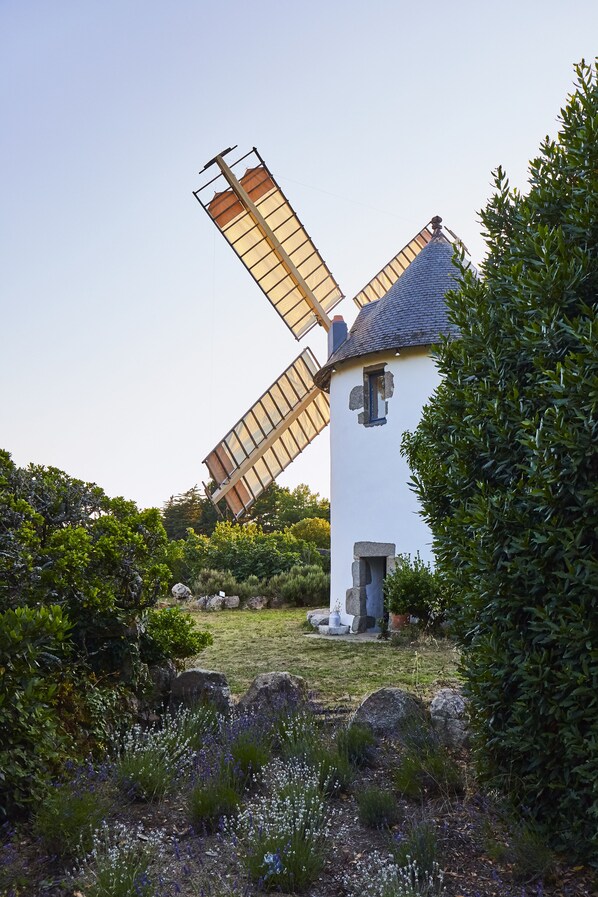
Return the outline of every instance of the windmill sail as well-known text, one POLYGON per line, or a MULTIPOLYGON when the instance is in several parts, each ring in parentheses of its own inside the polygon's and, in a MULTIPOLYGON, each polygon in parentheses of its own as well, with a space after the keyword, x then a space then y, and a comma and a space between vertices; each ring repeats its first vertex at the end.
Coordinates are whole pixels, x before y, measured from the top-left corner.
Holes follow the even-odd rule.
POLYGON ((419 253, 432 238, 433 230, 429 222, 392 260, 354 297, 353 301, 361 308, 367 304, 380 298, 385 295, 419 253))
POLYGON ((342 292, 296 214, 255 148, 229 167, 220 154, 205 167, 204 172, 214 162, 221 172, 193 193, 297 339, 301 339, 317 322, 329 330, 330 324, 329 312, 344 298, 342 292), (206 198, 210 188, 217 191, 211 199, 206 198), (245 166, 244 174, 237 176, 245 166))
POLYGON ((305 349, 204 459, 216 488, 210 497, 214 503, 224 499, 235 517, 239 518, 274 480, 330 422, 329 398, 314 385, 313 376, 320 368, 310 349, 305 349))

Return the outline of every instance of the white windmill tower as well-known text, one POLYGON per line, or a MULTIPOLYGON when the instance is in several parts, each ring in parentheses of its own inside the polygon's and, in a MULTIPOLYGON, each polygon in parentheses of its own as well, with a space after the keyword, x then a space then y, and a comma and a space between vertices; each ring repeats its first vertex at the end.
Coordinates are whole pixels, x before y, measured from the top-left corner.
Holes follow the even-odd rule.
POLYGON ((235 147, 217 154, 203 169, 204 183, 193 193, 298 340, 318 324, 328 332, 329 359, 322 369, 309 348, 304 349, 203 460, 217 486, 210 497, 215 504, 223 499, 238 520, 272 482, 331 421, 331 607, 341 605, 342 622, 358 632, 374 628, 382 610, 382 582, 398 553, 419 551, 424 557, 431 538, 407 483, 410 474, 399 452, 401 432, 416 426, 423 405, 440 379, 428 348, 450 329, 444 308, 444 294, 453 285, 452 245, 441 229, 440 217, 427 224, 353 299, 361 310, 349 334, 342 318, 328 315, 345 296, 256 148, 229 165, 224 159, 235 147))

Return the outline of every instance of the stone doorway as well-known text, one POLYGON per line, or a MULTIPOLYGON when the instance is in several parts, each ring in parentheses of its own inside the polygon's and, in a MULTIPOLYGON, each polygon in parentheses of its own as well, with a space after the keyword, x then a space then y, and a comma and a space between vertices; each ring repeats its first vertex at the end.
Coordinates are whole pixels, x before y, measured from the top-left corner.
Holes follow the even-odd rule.
POLYGON ((353 615, 352 632, 374 631, 379 627, 377 622, 383 614, 383 594, 382 589, 384 578, 395 566, 396 545, 392 543, 358 542, 354 544, 354 560, 352 566, 353 587, 347 590, 346 599, 346 613, 353 615))

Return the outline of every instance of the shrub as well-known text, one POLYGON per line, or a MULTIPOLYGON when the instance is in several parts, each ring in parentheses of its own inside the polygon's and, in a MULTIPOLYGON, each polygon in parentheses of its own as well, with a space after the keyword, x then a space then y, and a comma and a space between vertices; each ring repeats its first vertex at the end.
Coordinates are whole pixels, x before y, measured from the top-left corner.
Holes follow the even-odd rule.
POLYGON ((374 852, 367 863, 358 866, 357 878, 347 876, 345 880, 345 891, 349 897, 439 897, 447 893, 443 886, 444 875, 436 863, 429 871, 421 870, 414 860, 410 860, 403 866, 398 865, 386 857, 374 852))
POLYGON ((319 549, 330 549, 330 524, 328 520, 318 517, 313 518, 305 518, 292 525, 289 530, 295 537, 306 542, 314 544, 319 549))
MULTIPOLYGON (((172 790, 181 773, 190 766, 190 743, 184 736, 184 721, 181 725, 181 715, 164 718, 162 727, 154 726, 144 731, 139 725, 132 727, 125 739, 122 751, 115 765, 116 778, 121 788, 131 799, 146 802, 159 800, 168 792, 172 790)), ((183 710, 182 715, 183 722, 186 717, 183 710)))
POLYGON ((438 561, 458 596, 457 630, 464 645, 463 669, 471 702, 480 772, 496 786, 507 789, 513 781, 512 802, 528 807, 556 844, 583 859, 598 854, 598 792, 598 719, 595 684, 598 678, 597 551, 598 504, 596 489, 596 396, 598 389, 595 322, 598 299, 598 147, 595 133, 598 111, 598 68, 578 65, 577 81, 560 118, 557 140, 546 139, 530 166, 530 190, 526 196, 511 188, 501 168, 495 175, 495 192, 481 216, 489 249, 481 280, 463 269, 460 289, 449 296, 450 317, 461 329, 461 339, 442 345, 437 361, 444 380, 405 447, 426 517, 432 528, 438 561))
POLYGON ((384 582, 384 592, 387 609, 394 614, 411 614, 426 622, 440 615, 441 611, 441 594, 438 578, 430 566, 422 561, 421 556, 417 553, 413 560, 406 554, 397 556, 395 569, 387 576, 384 582))
POLYGON ((391 793, 376 786, 371 786, 358 792, 356 796, 359 818, 364 825, 371 828, 388 828, 397 822, 400 815, 396 800, 391 793))
POLYGON ((52 768, 57 768, 61 760, 61 748, 67 743, 60 733, 58 716, 52 704, 56 694, 56 687, 49 675, 58 663, 56 655, 61 652, 71 627, 59 606, 35 608, 21 607, 0 613, 0 669, 2 673, 0 693, 0 730, 3 734, 0 755, 0 819, 23 807, 42 790, 44 780, 52 768))
POLYGON ((188 657, 195 656, 213 642, 212 635, 206 631, 199 631, 191 615, 174 606, 158 609, 152 609, 148 612, 147 621, 146 637, 141 644, 142 652, 141 656, 144 661, 151 664, 156 664, 172 659, 179 662, 188 657))
POLYGON ((257 775, 271 758, 271 751, 266 739, 254 730, 248 729, 237 734, 230 744, 228 750, 234 773, 234 777, 241 789, 247 788, 253 777, 257 775))
POLYGON ((371 729, 366 725, 358 723, 353 723, 338 730, 336 737, 336 743, 337 751, 349 761, 354 767, 363 768, 372 764, 376 740, 371 729))
POLYGON ((54 855, 69 858, 88 853, 92 849, 94 832, 100 828, 111 808, 111 801, 107 793, 93 781, 82 781, 80 777, 49 788, 40 801, 33 815, 33 830, 48 852, 54 855))
POLYGON ((312 565, 305 566, 295 566, 287 572, 271 578, 267 584, 267 593, 281 602, 298 606, 316 606, 329 603, 330 576, 323 571, 320 566, 312 565))
POLYGON ((401 794, 414 799, 420 798, 426 794, 431 795, 439 794, 446 797, 463 792, 464 784, 461 769, 446 748, 438 739, 433 731, 422 727, 419 731, 408 733, 405 739, 405 745, 397 766, 393 773, 393 782, 395 787, 401 794))
POLYGON ((406 822, 403 830, 394 837, 392 850, 395 861, 400 867, 406 866, 410 860, 416 863, 418 868, 426 872, 433 870, 436 864, 438 852, 438 842, 436 828, 433 822, 423 816, 416 816, 406 822))
POLYGON ((208 832, 216 831, 223 818, 232 816, 236 813, 240 800, 240 796, 238 791, 231 782, 228 776, 212 778, 205 782, 197 782, 190 791, 187 805, 190 822, 196 829, 208 832))
POLYGON ((158 876, 152 873, 152 867, 164 853, 164 842, 161 833, 157 832, 146 833, 141 826, 136 831, 122 824, 115 824, 112 829, 106 824, 94 835, 92 849, 73 874, 72 883, 87 897, 153 897, 158 891, 158 876))
POLYGON ((198 596, 208 596, 217 595, 220 591, 224 591, 228 595, 239 595, 239 584, 230 570, 219 570, 207 568, 200 571, 192 583, 194 594, 198 596))
POLYGON ((327 812, 316 772, 302 763, 296 761, 283 765, 279 761, 270 765, 266 779, 270 793, 255 797, 239 815, 236 830, 239 838, 243 861, 252 880, 260 882, 262 889, 295 892, 304 891, 317 877, 323 867, 328 833, 327 812))

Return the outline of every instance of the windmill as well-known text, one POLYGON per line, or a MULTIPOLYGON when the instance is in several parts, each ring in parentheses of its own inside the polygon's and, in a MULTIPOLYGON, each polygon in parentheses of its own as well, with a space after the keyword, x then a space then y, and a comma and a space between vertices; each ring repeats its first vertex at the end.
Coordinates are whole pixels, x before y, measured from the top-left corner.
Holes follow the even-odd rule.
MULTIPOLYGON (((330 333, 332 325, 330 313, 345 298, 339 286, 279 185, 256 148, 229 163, 233 147, 221 152, 208 162, 201 171, 203 182, 194 195, 298 341, 318 325, 330 333)), ((328 395, 313 382, 321 368, 310 348, 305 348, 226 434, 204 460, 215 486, 210 498, 216 504, 224 499, 235 519, 239 519, 274 480, 316 437, 330 422, 330 403, 328 395)), ((433 237, 436 230, 432 219, 352 299, 360 309, 384 296, 433 237)))

